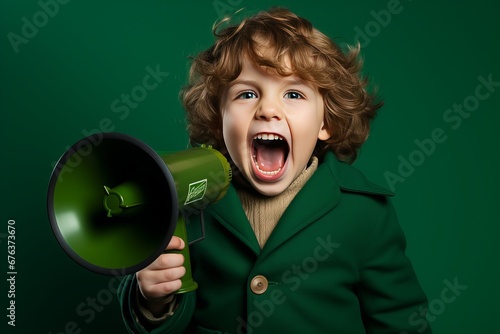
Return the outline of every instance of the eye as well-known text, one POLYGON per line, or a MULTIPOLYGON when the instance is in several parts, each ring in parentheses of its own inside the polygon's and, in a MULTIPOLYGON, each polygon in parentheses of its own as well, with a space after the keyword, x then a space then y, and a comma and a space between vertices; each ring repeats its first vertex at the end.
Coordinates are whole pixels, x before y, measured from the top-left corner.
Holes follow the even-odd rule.
POLYGON ((237 94, 237 99, 252 99, 257 98, 257 96, 254 92, 250 91, 247 91, 243 92, 238 95, 237 94))
POLYGON ((301 93, 294 91, 290 91, 285 94, 285 98, 292 99, 303 99, 304 97, 301 93))

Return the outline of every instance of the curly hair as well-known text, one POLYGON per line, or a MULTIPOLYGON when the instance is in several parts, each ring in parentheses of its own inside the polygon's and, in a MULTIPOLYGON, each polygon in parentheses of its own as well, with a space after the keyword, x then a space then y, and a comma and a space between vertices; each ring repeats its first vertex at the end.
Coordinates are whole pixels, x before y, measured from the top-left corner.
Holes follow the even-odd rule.
POLYGON ((368 80, 361 76, 362 61, 359 56, 360 47, 351 48, 345 53, 332 40, 312 26, 310 22, 283 8, 273 8, 245 19, 236 25, 221 26, 227 23, 228 18, 213 26, 213 33, 216 39, 213 45, 193 58, 189 75, 189 83, 181 92, 181 97, 187 116, 187 128, 191 143, 201 143, 209 145, 227 154, 222 134, 222 115, 220 105, 227 85, 239 76, 242 68, 242 55, 244 51, 258 65, 274 69, 279 76, 295 75, 317 87, 324 100, 325 111, 324 124, 330 135, 329 140, 317 142, 314 154, 321 158, 327 150, 332 150, 338 159, 351 163, 357 158, 359 149, 366 140, 370 130, 370 123, 383 103, 377 100, 375 93, 367 91, 368 80))

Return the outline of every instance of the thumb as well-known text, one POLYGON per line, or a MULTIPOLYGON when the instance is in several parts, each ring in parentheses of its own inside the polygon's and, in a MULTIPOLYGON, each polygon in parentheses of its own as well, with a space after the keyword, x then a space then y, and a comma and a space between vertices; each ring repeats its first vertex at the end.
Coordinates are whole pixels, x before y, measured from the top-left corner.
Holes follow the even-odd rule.
POLYGON ((185 246, 185 242, 182 238, 175 236, 173 236, 170 241, 166 248, 166 250, 182 250, 185 246))

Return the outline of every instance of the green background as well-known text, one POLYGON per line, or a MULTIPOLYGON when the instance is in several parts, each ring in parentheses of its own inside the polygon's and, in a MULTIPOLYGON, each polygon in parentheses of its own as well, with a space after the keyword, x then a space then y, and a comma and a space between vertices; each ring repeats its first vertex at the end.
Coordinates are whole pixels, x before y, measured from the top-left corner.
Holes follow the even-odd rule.
POLYGON ((389 17, 378 14, 394 1, 255 1, 243 0, 193 1, 73 1, 58 5, 58 12, 43 16, 40 2, 7 0, 0 4, 0 104, 2 155, 0 229, 1 271, 1 331, 11 333, 65 333, 73 326, 82 333, 124 333, 116 297, 109 298, 107 287, 114 278, 91 273, 80 267, 63 252, 52 233, 47 216, 46 203, 47 184, 55 161, 74 142, 97 129, 122 132, 136 137, 158 150, 182 150, 187 144, 182 109, 177 95, 186 80, 189 57, 212 44, 211 26, 220 16, 244 7, 244 15, 276 5, 286 6, 309 20, 319 29, 340 43, 351 43, 363 33, 365 71, 377 84, 385 104, 374 124, 372 133, 355 164, 375 182, 388 186, 387 174, 397 175, 402 159, 412 159, 416 166, 392 186, 397 195, 394 199, 408 242, 408 253, 431 303, 432 325, 436 333, 494 333, 500 328, 498 239, 500 230, 498 211, 499 166, 498 125, 500 118, 500 87, 480 88, 482 99, 475 98, 480 76, 500 83, 500 6, 493 0, 460 1, 401 0, 396 13, 389 17), (16 328, 7 326, 6 245, 7 222, 15 219, 16 235, 16 328), (112 103, 141 84, 149 66, 170 74, 129 112, 113 112, 112 103), (469 103, 470 117, 450 122, 443 118, 454 104, 469 103), (450 303, 444 303, 441 294, 447 280, 467 287, 450 303), (39 24, 36 32, 24 29, 31 36, 15 47, 8 36, 22 36, 26 21, 39 24), (442 129, 443 142, 429 145, 434 129, 442 129), (427 153, 420 153, 416 140, 428 143, 427 153), (98 300, 94 310, 90 304, 92 299, 98 300))

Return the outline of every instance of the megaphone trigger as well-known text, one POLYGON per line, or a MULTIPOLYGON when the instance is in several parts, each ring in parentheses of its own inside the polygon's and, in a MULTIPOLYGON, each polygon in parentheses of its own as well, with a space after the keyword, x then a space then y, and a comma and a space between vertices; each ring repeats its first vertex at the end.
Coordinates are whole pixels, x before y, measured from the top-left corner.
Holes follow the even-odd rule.
POLYGON ((201 236, 198 238, 189 242, 189 246, 190 246, 205 239, 205 227, 204 214, 204 210, 202 209, 199 210, 200 218, 200 222, 201 236))

